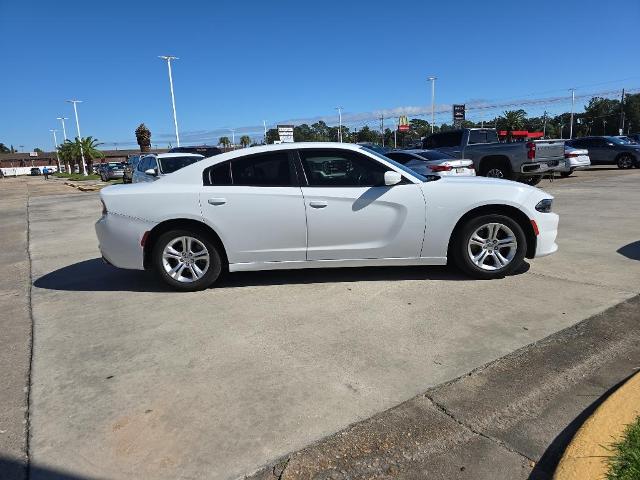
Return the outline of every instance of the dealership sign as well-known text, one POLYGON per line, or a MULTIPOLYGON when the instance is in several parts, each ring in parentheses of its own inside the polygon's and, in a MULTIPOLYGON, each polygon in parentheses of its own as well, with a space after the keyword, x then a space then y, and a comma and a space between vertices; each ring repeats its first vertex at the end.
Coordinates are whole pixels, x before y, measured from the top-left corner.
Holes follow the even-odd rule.
POLYGON ((463 104, 454 104, 453 107, 453 124, 457 126, 461 126, 462 122, 466 121, 465 120, 465 105, 463 104))
POLYGON ((398 131, 403 132, 409 131, 410 127, 407 116, 400 116, 398 120, 398 131))
POLYGON ((282 143, 294 143, 294 125, 278 125, 277 127, 279 138, 282 143))

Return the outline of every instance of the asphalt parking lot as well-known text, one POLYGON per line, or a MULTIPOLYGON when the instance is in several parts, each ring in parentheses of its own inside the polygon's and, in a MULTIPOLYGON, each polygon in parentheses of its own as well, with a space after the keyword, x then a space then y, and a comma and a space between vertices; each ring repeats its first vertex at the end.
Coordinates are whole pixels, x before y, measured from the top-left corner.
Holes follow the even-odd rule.
POLYGON ((197 293, 171 293, 148 273, 118 270, 100 262, 93 224, 101 213, 97 195, 72 193, 65 187, 41 187, 42 179, 6 179, 28 184, 28 232, 33 287, 31 293, 34 336, 30 426, 31 463, 88 477, 115 478, 239 478, 286 454, 410 398, 432 386, 440 384, 608 308, 640 292, 640 264, 637 245, 640 240, 640 170, 595 169, 564 180, 539 185, 556 196, 555 211, 561 215, 558 254, 529 262, 528 270, 499 281, 472 281, 445 267, 378 268, 238 273, 229 275, 220 287, 197 293))

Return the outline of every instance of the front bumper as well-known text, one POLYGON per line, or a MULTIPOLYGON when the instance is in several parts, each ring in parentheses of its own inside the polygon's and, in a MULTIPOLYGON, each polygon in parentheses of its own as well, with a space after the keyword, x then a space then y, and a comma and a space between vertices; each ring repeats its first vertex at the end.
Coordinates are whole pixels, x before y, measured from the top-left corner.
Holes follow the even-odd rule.
POLYGON ((558 250, 558 246, 556 243, 557 231, 558 233, 559 216, 554 213, 539 213, 534 219, 538 227, 539 233, 537 237, 535 257, 540 257, 552 254, 558 250))
POLYGON ((144 251, 141 242, 144 233, 152 229, 154 224, 146 221, 108 212, 96 222, 95 228, 102 257, 109 263, 116 267, 130 269, 144 269, 144 251))

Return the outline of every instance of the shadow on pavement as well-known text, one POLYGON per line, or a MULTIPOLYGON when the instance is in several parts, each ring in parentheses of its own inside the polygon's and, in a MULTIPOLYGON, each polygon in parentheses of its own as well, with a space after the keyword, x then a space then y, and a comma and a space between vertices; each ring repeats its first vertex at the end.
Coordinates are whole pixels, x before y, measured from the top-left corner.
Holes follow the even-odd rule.
POLYGON ((640 260, 640 240, 626 245, 618 249, 616 252, 630 259, 635 260, 640 260))
POLYGON ((34 480, 87 480, 90 478, 63 471, 50 469, 43 467, 31 465, 27 466, 25 462, 10 458, 0 456, 0 480, 18 480, 27 479, 34 480))
POLYGON ((613 386, 581 412, 576 418, 559 433, 547 448, 537 463, 529 476, 529 480, 551 480, 555 471, 566 448, 582 425, 605 400, 630 378, 637 372, 634 372, 613 386))
MULTIPOLYGON (((376 281, 427 280, 460 281, 471 279, 453 268, 442 266, 405 266, 401 267, 368 267, 286 270, 229 273, 225 274, 213 288, 230 288, 273 285, 376 281)), ((144 292, 164 292, 172 290, 154 276, 153 272, 119 269, 104 263, 97 258, 76 263, 59 269, 42 276, 34 282, 34 287, 52 290, 75 291, 121 291, 144 292)), ((524 273, 530 268, 526 262, 516 275, 524 273)))

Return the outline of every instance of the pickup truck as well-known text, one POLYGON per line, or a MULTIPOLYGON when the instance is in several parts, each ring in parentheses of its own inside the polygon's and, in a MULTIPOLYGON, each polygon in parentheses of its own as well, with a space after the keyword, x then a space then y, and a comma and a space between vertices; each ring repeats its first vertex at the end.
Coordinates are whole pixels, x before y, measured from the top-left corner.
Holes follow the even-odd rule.
POLYGON ((551 172, 564 162, 564 140, 541 140, 522 142, 500 143, 495 129, 475 128, 462 128, 464 129, 451 130, 429 135, 423 139, 423 148, 440 150, 461 159, 469 159, 473 161, 477 173, 482 176, 495 177, 515 180, 532 185, 538 184, 544 174, 551 172))

